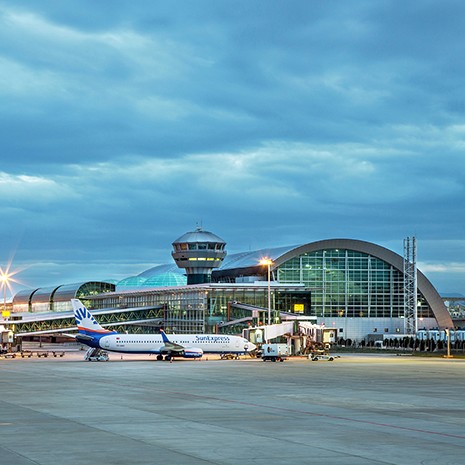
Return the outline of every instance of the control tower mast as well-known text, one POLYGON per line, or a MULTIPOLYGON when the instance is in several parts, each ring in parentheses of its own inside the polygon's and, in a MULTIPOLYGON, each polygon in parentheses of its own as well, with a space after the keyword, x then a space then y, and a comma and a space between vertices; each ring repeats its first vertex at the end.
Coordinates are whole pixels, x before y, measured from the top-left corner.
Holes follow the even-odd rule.
POLYGON ((199 226, 195 231, 187 232, 172 243, 173 249, 172 256, 178 267, 186 269, 187 280, 187 284, 198 284, 210 282, 212 270, 221 266, 222 262, 226 255, 225 247, 226 242, 211 232, 205 231, 199 226))

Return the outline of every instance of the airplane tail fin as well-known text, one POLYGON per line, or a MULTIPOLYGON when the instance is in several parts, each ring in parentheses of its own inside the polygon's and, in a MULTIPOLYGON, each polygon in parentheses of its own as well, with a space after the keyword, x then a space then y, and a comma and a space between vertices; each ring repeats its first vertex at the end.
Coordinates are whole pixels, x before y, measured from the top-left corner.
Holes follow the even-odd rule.
POLYGON ((160 334, 161 332, 162 339, 165 344, 167 343, 169 344, 171 343, 168 338, 166 334, 163 329, 160 329, 160 334))
POLYGON ((74 315, 78 329, 79 333, 89 335, 114 333, 105 329, 98 323, 86 307, 82 303, 79 299, 71 299, 74 315))

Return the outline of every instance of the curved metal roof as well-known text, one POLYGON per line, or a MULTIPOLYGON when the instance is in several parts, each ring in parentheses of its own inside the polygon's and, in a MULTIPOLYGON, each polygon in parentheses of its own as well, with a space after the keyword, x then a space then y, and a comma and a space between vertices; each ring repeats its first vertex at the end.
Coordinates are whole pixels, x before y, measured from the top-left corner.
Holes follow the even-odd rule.
POLYGON ((53 287, 39 288, 31 297, 31 303, 46 303, 51 301, 53 296, 56 291, 60 286, 55 286, 53 287))
POLYGON ((32 298, 33 294, 39 290, 39 288, 35 288, 37 289, 24 289, 16 293, 13 298, 13 306, 18 305, 25 304, 29 304, 30 299, 32 298))
POLYGON ((56 302, 62 302, 67 301, 73 298, 79 297, 97 292, 105 292, 105 289, 115 290, 115 284, 109 282, 87 281, 85 282, 75 283, 51 287, 22 290, 15 294, 13 301, 13 306, 22 304, 35 303, 44 303, 52 301, 56 302))
POLYGON ((69 284, 60 286, 55 293, 54 300, 57 301, 62 301, 69 300, 76 297, 76 294, 79 289, 82 285, 84 283, 72 283, 74 284, 69 284))
POLYGON ((78 298, 84 295, 88 295, 90 294, 104 292, 109 290, 114 291, 116 287, 114 283, 109 282, 89 281, 84 281, 86 282, 73 283, 60 286, 55 293, 54 297, 54 301, 66 301, 76 297, 78 298))
POLYGON ((206 231, 201 228, 197 228, 194 232, 188 232, 181 236, 172 243, 173 245, 177 243, 219 243, 226 244, 226 242, 218 236, 208 231, 206 231))
POLYGON ((280 257, 290 251, 295 249, 297 246, 289 246, 273 248, 269 248, 233 254, 229 254, 224 260, 220 270, 223 270, 235 268, 246 268, 260 266, 260 261, 265 258, 269 258, 274 262, 280 257))

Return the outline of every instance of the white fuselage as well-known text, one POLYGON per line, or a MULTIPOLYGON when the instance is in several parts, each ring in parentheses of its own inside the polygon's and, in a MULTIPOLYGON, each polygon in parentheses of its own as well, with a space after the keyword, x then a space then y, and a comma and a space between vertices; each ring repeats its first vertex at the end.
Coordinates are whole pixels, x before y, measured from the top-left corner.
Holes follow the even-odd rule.
MULTIPOLYGON (((249 352, 255 350, 256 346, 243 337, 239 336, 207 334, 195 335, 177 335, 169 334, 169 341, 183 346, 187 349, 192 348, 199 348, 205 353, 237 353, 237 354, 249 352)), ((124 334, 121 333, 102 336, 99 341, 99 346, 103 349, 109 351, 131 353, 151 353, 158 354, 165 346, 162 336, 157 334, 124 334)))

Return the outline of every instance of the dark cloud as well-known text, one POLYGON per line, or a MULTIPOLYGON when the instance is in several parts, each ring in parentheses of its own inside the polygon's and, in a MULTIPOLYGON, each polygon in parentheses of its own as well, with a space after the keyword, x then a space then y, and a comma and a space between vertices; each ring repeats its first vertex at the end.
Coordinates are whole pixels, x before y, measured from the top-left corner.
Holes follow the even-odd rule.
POLYGON ((0 170, 1 230, 0 260, 7 261, 14 249, 17 265, 34 264, 23 273, 30 286, 132 275, 156 264, 170 262, 171 241, 200 223, 227 240, 230 252, 308 242, 333 237, 346 237, 376 242, 402 254, 402 238, 415 233, 419 240, 419 258, 439 288, 463 292, 464 262, 463 244, 465 194, 463 184, 465 139, 463 73, 465 7, 461 1, 413 1, 400 5, 396 1, 310 2, 305 1, 167 2, 80 1, 0 2, 0 137, 3 155, 0 170))

